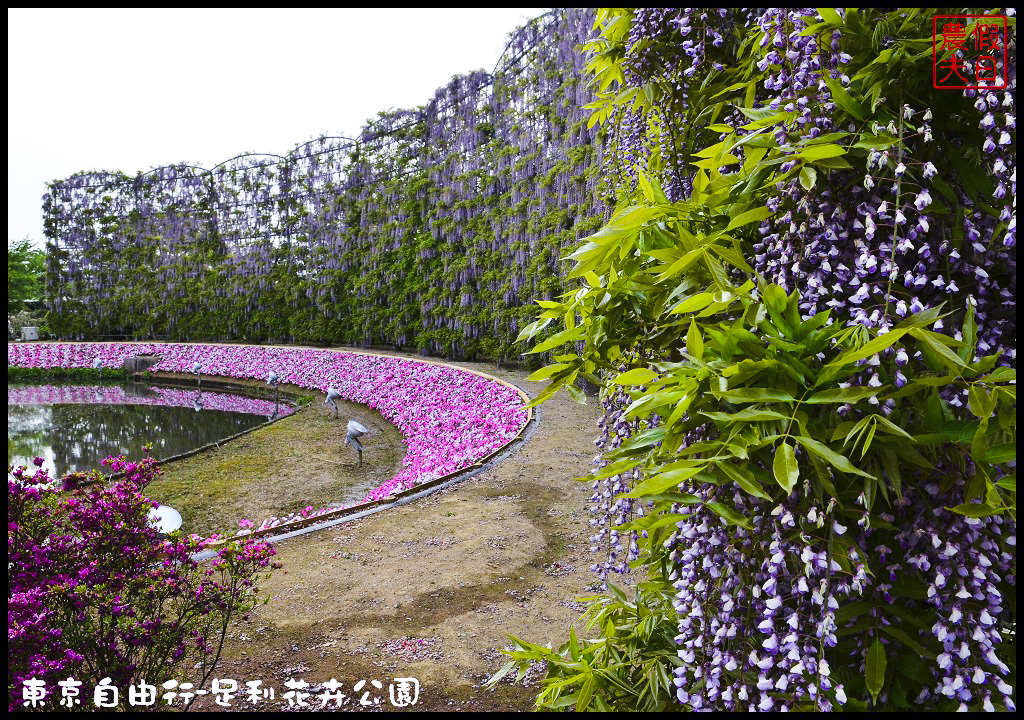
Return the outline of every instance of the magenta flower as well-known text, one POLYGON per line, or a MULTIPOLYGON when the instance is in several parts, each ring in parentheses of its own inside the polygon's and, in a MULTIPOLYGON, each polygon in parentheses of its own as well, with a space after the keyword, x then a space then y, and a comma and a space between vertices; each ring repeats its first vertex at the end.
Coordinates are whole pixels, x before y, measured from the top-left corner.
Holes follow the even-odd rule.
MULTIPOLYGON (((515 438, 530 417, 523 398, 516 390, 493 379, 466 370, 419 360, 320 349, 190 344, 119 343, 8 344, 8 365, 31 368, 88 368, 97 357, 108 367, 118 367, 130 356, 153 353, 162 359, 151 370, 186 374, 198 362, 202 363, 206 376, 264 380, 274 367, 283 383, 315 391, 330 386, 346 399, 375 409, 401 431, 407 450, 398 474, 367 494, 363 502, 373 501, 472 466, 515 438)), ((326 512, 308 507, 300 512, 263 521, 259 530, 326 512)), ((190 406, 193 396, 186 391, 161 391, 160 403, 176 403, 176 392, 182 392, 181 402, 190 406)), ((208 408, 219 402, 212 393, 203 395, 208 408)), ((258 404, 266 401, 230 397, 230 403, 248 401, 258 404)), ((29 389, 8 390, 18 396, 33 392, 29 389)), ((106 401, 116 396, 116 390, 104 391, 106 401)), ((75 388, 62 388, 56 392, 74 394, 75 388)), ((269 415, 268 408, 252 406, 269 415)))

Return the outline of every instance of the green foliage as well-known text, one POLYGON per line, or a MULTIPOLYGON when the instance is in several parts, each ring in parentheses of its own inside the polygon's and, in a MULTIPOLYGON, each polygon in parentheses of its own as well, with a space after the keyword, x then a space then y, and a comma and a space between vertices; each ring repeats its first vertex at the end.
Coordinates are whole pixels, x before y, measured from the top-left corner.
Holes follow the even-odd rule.
POLYGON ((492 687, 513 670, 517 670, 517 681, 521 680, 537 661, 546 661, 549 669, 544 688, 536 700, 538 708, 640 712, 656 712, 675 709, 669 704, 673 692, 671 667, 679 663, 674 638, 672 597, 660 584, 650 583, 639 586, 635 602, 614 586, 609 586, 610 597, 590 598, 590 605, 583 619, 586 633, 595 632, 598 637, 581 641, 571 627, 569 640, 556 651, 513 637, 514 649, 504 652, 513 659, 488 680, 487 686, 492 687))
POLYGON ((26 301, 38 300, 42 299, 43 280, 45 271, 44 264, 45 253, 33 246, 28 237, 18 241, 8 241, 8 312, 12 313, 24 309, 26 301))

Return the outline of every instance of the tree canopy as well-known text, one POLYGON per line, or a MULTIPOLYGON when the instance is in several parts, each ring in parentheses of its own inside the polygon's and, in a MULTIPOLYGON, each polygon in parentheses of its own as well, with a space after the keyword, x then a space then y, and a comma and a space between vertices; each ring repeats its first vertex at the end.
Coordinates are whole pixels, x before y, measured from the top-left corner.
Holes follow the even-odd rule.
POLYGON ((24 310, 26 301, 31 301, 41 299, 43 287, 44 263, 44 251, 35 247, 29 238, 25 237, 22 241, 8 241, 8 313, 24 310))

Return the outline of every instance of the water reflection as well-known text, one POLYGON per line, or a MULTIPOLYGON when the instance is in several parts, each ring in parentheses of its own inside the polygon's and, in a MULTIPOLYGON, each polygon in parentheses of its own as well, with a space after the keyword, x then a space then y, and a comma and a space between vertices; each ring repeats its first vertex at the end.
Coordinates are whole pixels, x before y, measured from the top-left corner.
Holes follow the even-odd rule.
POLYGON ((100 461, 110 455, 124 454, 130 457, 141 457, 143 444, 152 443, 152 455, 161 460, 255 427, 266 421, 273 412, 273 404, 257 399, 228 394, 153 387, 138 382, 116 386, 8 386, 8 464, 31 466, 33 457, 42 457, 51 476, 60 476, 73 471, 100 467, 100 461))

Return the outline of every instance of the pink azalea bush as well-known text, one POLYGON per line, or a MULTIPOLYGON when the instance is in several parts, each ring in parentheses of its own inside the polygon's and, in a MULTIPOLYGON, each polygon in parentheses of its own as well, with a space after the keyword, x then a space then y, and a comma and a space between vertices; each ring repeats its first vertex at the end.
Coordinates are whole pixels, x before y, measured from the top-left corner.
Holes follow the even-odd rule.
POLYGON ((258 582, 270 566, 275 550, 269 544, 251 539, 222 546, 212 560, 201 564, 191 557, 209 542, 196 536, 162 539, 148 521, 148 511, 157 504, 142 496, 144 486, 160 473, 152 457, 129 463, 123 456, 105 459, 114 472, 125 472, 124 478, 109 486, 82 483, 93 478, 87 472, 65 475, 62 492, 51 486, 52 480, 41 466, 31 476, 24 467, 8 468, 8 661, 9 711, 22 709, 23 681, 33 679, 45 682, 47 707, 55 707, 56 682, 71 676, 90 689, 106 677, 121 689, 142 679, 159 681, 176 666, 201 688, 216 666, 229 620, 253 608, 258 582))
MULTIPOLYGON (((105 368, 120 368, 127 358, 141 354, 159 355, 161 361, 151 369, 156 372, 191 373, 194 363, 201 363, 204 375, 265 380, 273 370, 283 382, 323 393, 329 385, 337 388, 345 399, 373 408, 400 430, 407 448, 401 469, 395 476, 368 493, 363 502, 374 501, 473 465, 513 439, 525 425, 529 416, 522 397, 510 387, 491 379, 457 368, 401 358, 320 349, 227 345, 134 343, 34 343, 8 345, 8 366, 32 368, 89 368, 97 358, 105 368)), ((256 529, 261 530, 304 517, 314 517, 329 511, 322 509, 269 518, 256 529)))

